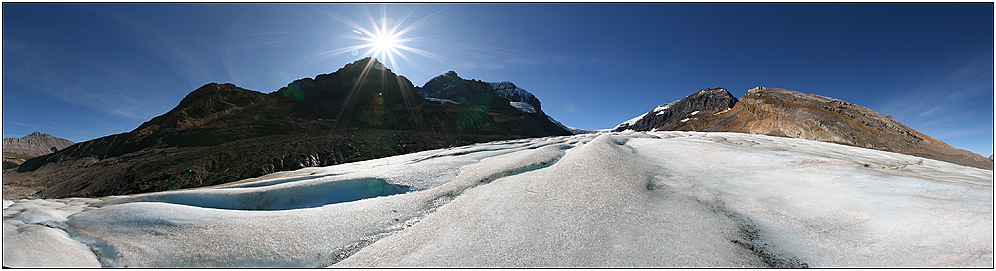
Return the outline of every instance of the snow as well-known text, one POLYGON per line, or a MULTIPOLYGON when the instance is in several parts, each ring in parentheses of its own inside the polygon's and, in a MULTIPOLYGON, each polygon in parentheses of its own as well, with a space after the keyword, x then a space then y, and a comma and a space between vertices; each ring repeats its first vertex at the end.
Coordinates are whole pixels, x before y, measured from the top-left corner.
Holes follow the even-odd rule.
POLYGON ((459 105, 460 103, 456 101, 454 101, 450 99, 446 99, 436 98, 427 97, 425 98, 431 102, 444 103, 451 103, 459 105))
POLYGON ((606 132, 610 132, 611 130, 612 129, 591 130, 587 130, 568 126, 564 125, 560 122, 547 115, 547 118, 553 123, 573 134, 577 135, 578 134, 589 134, 606 132))
MULTIPOLYGON (((492 82, 488 83, 494 88, 496 95, 510 100, 510 105, 520 111, 527 113, 537 113, 536 106, 528 103, 529 99, 534 97, 532 94, 525 90, 516 86, 510 82, 506 81, 502 81, 500 82, 492 82)), ((439 98, 434 96, 447 92, 450 89, 457 87, 457 86, 449 82, 445 81, 445 85, 439 90, 433 93, 426 93, 424 90, 418 93, 431 102, 460 104, 459 102, 449 99, 439 98)), ((487 107, 480 107, 480 111, 487 111, 487 107)), ((443 78, 447 75, 442 75, 436 77, 438 78, 443 78)))
POLYGON ((499 82, 488 82, 493 88, 498 96, 505 98, 510 100, 510 105, 519 110, 526 113, 536 113, 536 109, 532 104, 526 103, 532 98, 534 98, 533 94, 523 89, 516 86, 512 83, 508 81, 503 81, 499 82))
POLYGON ((635 123, 651 112, 648 112, 626 121, 616 126, 613 130, 624 126, 631 126, 635 125, 635 123))
POLYGON ((657 106, 654 110, 653 108, 652 112, 656 112, 656 115, 663 115, 665 112, 665 110, 669 109, 671 105, 678 102, 679 101, 675 101, 670 103, 657 106))
POLYGON ((4 265, 15 267, 44 266, 167 267, 612 267, 993 267, 993 172, 917 157, 828 143, 749 134, 664 131, 608 133, 491 142, 332 166, 277 173, 217 187, 96 199, 21 200, 4 203, 4 265))
POLYGON ((695 115, 699 113, 701 111, 693 111, 695 112, 691 112, 690 115, 695 115))
POLYGON ((535 108, 531 105, 525 102, 510 102, 510 105, 520 111, 527 113, 536 113, 536 112, 535 108))

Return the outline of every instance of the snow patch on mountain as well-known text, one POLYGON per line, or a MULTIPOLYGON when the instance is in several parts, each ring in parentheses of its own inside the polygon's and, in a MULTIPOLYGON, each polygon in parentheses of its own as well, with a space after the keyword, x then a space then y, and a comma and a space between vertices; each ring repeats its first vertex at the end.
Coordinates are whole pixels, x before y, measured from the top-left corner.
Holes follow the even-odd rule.
POLYGON ((436 102, 441 104, 444 103, 451 103, 459 105, 460 104, 459 102, 448 99, 444 99, 427 97, 425 98, 431 102, 436 102))
POLYGON ((669 109, 672 105, 676 103, 681 100, 677 100, 679 101, 674 101, 670 103, 657 106, 651 111, 657 113, 657 115, 661 115, 664 114, 665 110, 669 109))
POLYGON ((613 128, 613 130, 622 127, 632 126, 641 119, 648 114, 652 112, 648 112, 626 121, 620 124, 613 128))
POLYGON ((514 102, 510 102, 510 105, 520 111, 527 113, 536 113, 536 111, 534 107, 528 103, 524 102, 516 102, 512 101, 514 102))
POLYGON ((508 81, 501 81, 499 82, 488 82, 494 89, 497 95, 510 100, 510 105, 523 112, 528 113, 536 113, 536 108, 540 107, 538 99, 532 94, 524 89, 516 86, 512 83, 508 81))

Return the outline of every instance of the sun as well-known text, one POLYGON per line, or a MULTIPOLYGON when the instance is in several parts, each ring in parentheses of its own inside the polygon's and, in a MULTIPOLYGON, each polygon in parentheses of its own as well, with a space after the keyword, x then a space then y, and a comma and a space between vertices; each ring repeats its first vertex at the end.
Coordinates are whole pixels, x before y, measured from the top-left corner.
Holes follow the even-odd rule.
POLYGON ((393 54, 400 54, 398 49, 404 46, 400 44, 403 40, 397 37, 397 35, 393 33, 376 33, 368 38, 364 38, 368 43, 372 51, 372 55, 376 58, 383 58, 381 59, 393 58, 393 54))
POLYGON ((372 42, 374 46, 375 52, 389 52, 393 50, 397 47, 399 41, 396 37, 386 36, 380 36, 373 38, 372 42))
POLYGON ((348 52, 355 56, 370 56, 378 59, 382 62, 396 68, 396 57, 401 58, 410 64, 414 62, 403 53, 410 52, 442 62, 438 57, 431 53, 405 45, 419 39, 402 37, 407 33, 428 23, 428 19, 443 11, 441 10, 409 24, 413 12, 410 11, 400 17, 393 17, 388 14, 386 6, 384 6, 379 17, 369 13, 365 20, 368 24, 361 24, 330 13, 321 12, 342 22, 352 28, 352 33, 345 37, 359 42, 356 44, 320 53, 314 56, 320 58, 337 55, 348 52))

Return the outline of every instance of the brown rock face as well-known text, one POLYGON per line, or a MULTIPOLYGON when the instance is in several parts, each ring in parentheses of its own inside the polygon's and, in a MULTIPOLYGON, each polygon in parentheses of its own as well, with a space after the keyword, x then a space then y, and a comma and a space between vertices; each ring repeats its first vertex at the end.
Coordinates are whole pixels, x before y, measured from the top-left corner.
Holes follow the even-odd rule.
POLYGON ((58 150, 63 149, 74 144, 74 142, 68 140, 37 132, 35 132, 21 138, 3 138, 3 153, 7 154, 7 153, 25 156, 34 157, 52 153, 58 150))
MULTIPOLYGON (((954 148, 936 139, 918 132, 894 120, 889 116, 883 116, 870 109, 828 97, 775 88, 758 87, 748 91, 730 110, 722 111, 712 114, 702 114, 683 116, 687 121, 671 130, 733 132, 779 136, 834 143, 899 153, 934 159, 969 166, 993 170, 993 163, 981 155, 954 148)), ((640 131, 648 131, 659 127, 641 127, 640 131)))

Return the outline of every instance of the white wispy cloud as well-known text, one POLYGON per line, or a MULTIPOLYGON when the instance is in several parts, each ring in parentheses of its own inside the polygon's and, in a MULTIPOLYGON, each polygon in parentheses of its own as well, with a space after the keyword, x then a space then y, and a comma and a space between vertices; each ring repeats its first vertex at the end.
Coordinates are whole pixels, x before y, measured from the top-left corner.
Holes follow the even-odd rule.
MULTIPOLYGON (((993 55, 991 51, 971 56, 957 56, 941 61, 936 61, 911 68, 905 82, 897 82, 896 86, 903 88, 879 104, 872 106, 883 115, 891 115, 897 120, 916 130, 939 139, 957 148, 966 148, 971 145, 978 146, 985 145, 992 146, 993 124, 993 104, 987 102, 993 99, 993 55), (981 139, 989 142, 975 142, 981 139)), ((976 148, 974 152, 992 152, 976 148)))

